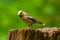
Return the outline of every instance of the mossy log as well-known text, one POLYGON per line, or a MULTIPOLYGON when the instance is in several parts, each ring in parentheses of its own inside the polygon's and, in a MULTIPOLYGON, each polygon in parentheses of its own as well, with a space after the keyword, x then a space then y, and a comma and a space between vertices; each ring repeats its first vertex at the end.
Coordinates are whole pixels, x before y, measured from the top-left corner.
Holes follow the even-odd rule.
POLYGON ((34 30, 29 28, 26 28, 22 29, 10 30, 8 33, 8 40, 60 40, 60 28, 46 28, 36 29, 34 30))

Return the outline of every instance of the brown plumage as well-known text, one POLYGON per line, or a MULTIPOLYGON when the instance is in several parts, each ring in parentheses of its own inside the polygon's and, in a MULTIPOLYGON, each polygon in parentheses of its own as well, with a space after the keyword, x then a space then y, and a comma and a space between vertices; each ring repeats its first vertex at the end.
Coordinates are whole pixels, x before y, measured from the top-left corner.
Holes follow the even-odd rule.
POLYGON ((36 23, 37 23, 45 25, 44 23, 40 22, 34 18, 32 16, 21 10, 17 12, 19 13, 18 14, 21 19, 27 24, 29 25, 27 26, 31 26, 36 23))

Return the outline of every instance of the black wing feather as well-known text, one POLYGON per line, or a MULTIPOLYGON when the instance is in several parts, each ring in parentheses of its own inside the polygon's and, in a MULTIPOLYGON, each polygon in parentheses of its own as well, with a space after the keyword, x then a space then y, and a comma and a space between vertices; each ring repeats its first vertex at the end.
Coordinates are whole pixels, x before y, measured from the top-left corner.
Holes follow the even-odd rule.
POLYGON ((37 20, 33 18, 28 17, 28 19, 34 22, 35 24, 37 20))

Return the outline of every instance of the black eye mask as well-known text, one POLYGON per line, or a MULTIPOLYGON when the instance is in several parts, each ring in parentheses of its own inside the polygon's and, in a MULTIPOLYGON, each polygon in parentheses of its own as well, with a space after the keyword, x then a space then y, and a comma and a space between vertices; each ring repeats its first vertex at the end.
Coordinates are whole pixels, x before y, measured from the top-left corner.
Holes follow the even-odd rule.
POLYGON ((21 17, 22 17, 22 15, 18 15, 21 17))

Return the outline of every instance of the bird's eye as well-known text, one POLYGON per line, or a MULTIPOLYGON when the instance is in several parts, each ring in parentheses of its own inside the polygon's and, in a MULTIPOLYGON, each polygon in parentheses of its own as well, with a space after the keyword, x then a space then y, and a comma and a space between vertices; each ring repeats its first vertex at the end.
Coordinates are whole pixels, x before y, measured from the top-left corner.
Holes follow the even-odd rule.
POLYGON ((18 15, 21 17, 22 17, 22 15, 18 15))

